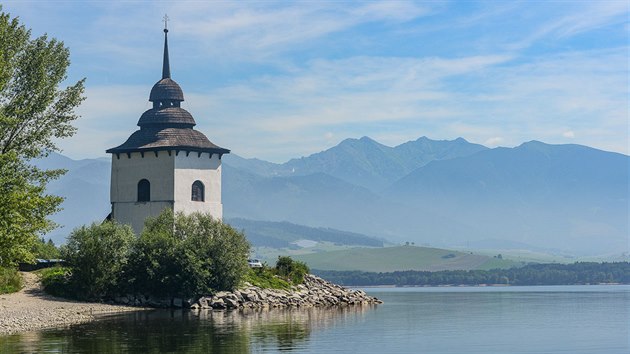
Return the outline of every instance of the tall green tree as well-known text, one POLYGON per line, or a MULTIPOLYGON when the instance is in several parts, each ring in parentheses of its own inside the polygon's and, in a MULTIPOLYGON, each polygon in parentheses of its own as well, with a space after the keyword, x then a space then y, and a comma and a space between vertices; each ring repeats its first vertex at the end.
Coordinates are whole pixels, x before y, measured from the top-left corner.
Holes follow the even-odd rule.
POLYGON ((33 260, 32 247, 39 236, 55 227, 48 217, 59 209, 62 199, 45 193, 46 183, 64 174, 62 170, 43 171, 29 164, 32 159, 44 157, 54 151, 60 151, 54 141, 72 136, 77 129, 71 124, 79 117, 74 111, 84 98, 84 79, 64 88, 60 88, 61 84, 67 77, 67 69, 70 63, 68 50, 63 43, 55 39, 50 39, 45 35, 31 39, 31 32, 15 18, 2 11, 0 6, 0 267, 33 260))

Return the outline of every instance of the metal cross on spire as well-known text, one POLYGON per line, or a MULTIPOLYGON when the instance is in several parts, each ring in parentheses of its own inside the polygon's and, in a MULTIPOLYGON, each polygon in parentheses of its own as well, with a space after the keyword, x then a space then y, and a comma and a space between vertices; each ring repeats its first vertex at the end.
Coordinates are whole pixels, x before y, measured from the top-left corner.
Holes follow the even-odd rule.
POLYGON ((168 31, 167 24, 169 20, 169 18, 166 13, 163 18, 164 26, 164 30, 167 31, 168 31))

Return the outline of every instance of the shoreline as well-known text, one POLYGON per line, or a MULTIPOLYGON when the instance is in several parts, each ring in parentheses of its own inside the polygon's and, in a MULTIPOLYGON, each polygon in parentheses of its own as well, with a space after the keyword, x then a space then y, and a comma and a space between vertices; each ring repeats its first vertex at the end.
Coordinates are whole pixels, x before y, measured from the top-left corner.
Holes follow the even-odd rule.
POLYGON ((462 284, 436 285, 401 285, 403 286, 395 285, 343 285, 346 287, 353 289, 371 288, 375 289, 382 288, 478 288, 491 287, 495 288, 508 287, 540 287, 563 286, 586 286, 584 287, 593 286, 628 286, 630 284, 620 283, 594 283, 592 284, 547 284, 525 285, 501 284, 478 284, 474 285, 462 284))
POLYGON ((43 329, 64 327, 96 320, 101 315, 150 310, 149 308, 76 301, 51 296, 43 292, 37 275, 32 273, 20 272, 23 278, 24 286, 21 290, 15 293, 0 295, 0 336, 2 336, 43 329))
POLYGON ((222 291, 210 296, 201 297, 192 303, 187 303, 181 299, 161 299, 130 295, 115 299, 115 304, 84 302, 55 297, 45 293, 42 289, 38 276, 34 273, 20 272, 24 281, 24 287, 18 292, 10 294, 0 295, 0 336, 8 335, 51 328, 58 328, 93 321, 105 315, 151 310, 158 308, 177 308, 197 311, 206 309, 219 310, 234 310, 288 308, 338 307, 378 304, 383 302, 359 290, 354 290, 331 283, 312 275, 306 275, 304 284, 292 286, 291 290, 263 289, 249 284, 242 288, 232 292, 222 291))

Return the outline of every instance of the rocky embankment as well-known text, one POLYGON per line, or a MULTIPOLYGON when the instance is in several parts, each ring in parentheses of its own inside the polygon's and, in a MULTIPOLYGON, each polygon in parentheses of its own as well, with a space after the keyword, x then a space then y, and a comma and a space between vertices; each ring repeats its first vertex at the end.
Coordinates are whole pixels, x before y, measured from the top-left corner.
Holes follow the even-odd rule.
POLYGON ((159 299, 142 296, 130 295, 114 299, 118 303, 139 306, 189 308, 194 310, 203 309, 241 309, 248 308, 253 309, 315 307, 342 306, 373 304, 379 304, 383 302, 378 299, 370 296, 361 290, 353 290, 331 283, 313 275, 306 275, 304 283, 293 287, 289 290, 271 289, 264 289, 248 284, 243 288, 230 292, 222 291, 210 296, 205 296, 198 299, 183 299, 179 298, 165 299, 159 299))

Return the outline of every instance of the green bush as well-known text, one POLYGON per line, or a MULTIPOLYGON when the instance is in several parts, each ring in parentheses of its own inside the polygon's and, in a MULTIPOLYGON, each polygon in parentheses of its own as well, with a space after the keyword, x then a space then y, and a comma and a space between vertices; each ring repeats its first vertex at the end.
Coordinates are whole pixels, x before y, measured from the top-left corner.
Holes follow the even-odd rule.
POLYGON ((11 293, 19 291, 22 287, 22 278, 17 269, 8 267, 0 267, 0 294, 4 294, 11 293))
POLYGON ((290 284, 285 280, 280 278, 275 274, 275 270, 267 267, 261 268, 253 268, 248 271, 245 276, 244 280, 255 286, 262 288, 282 289, 287 290, 290 288, 290 284))
POLYGON ((279 276, 283 277, 294 284, 299 284, 303 283, 305 275, 309 273, 309 269, 307 265, 303 262, 294 260, 288 256, 279 256, 276 265, 276 272, 279 276))
POLYGON ((165 297, 182 296, 193 296, 206 294, 219 290, 231 290, 238 286, 248 270, 247 259, 250 246, 243 234, 207 214, 196 213, 189 215, 175 214, 168 208, 156 218, 147 219, 144 230, 133 247, 129 265, 129 284, 132 292, 148 294, 165 297))
POLYGON ((120 225, 113 222, 106 222, 101 224, 94 223, 88 227, 84 226, 73 231, 68 238, 66 246, 62 248, 62 258, 72 267, 72 274, 70 280, 70 285, 77 298, 95 300, 115 295, 121 288, 121 281, 125 276, 124 272, 134 237, 132 229, 128 226, 120 225))
POLYGON ((72 286, 70 285, 71 269, 68 267, 54 267, 50 268, 47 268, 36 271, 36 273, 40 278, 41 283, 45 292, 54 296, 70 298, 76 297, 76 292, 72 290, 72 286))

